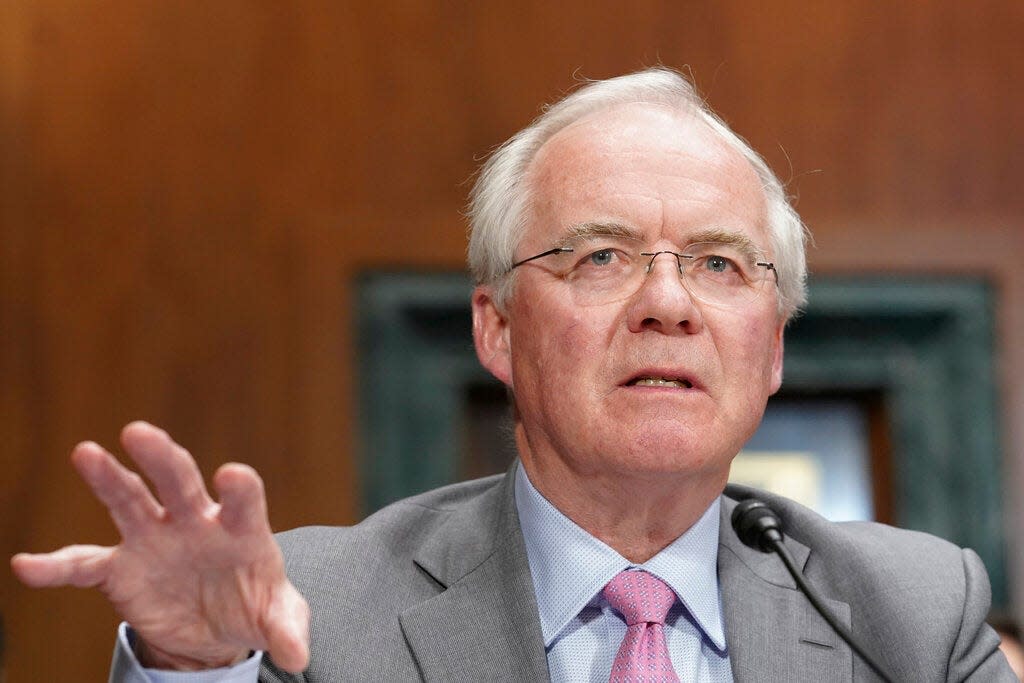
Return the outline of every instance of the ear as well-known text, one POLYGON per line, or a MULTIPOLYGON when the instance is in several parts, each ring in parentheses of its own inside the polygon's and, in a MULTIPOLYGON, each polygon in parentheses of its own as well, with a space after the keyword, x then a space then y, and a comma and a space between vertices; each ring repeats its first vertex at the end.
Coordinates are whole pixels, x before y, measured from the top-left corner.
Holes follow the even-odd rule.
POLYGON ((480 285, 475 288, 472 297, 473 333, 475 347, 479 361, 488 371, 507 386, 512 388, 511 351, 509 337, 509 322, 507 317, 497 304, 493 288, 487 285, 480 285))
POLYGON ((778 325, 775 335, 775 343, 774 356, 772 364, 772 372, 770 388, 770 394, 775 394, 781 386, 783 377, 784 337, 784 329, 786 324, 783 319, 778 325))

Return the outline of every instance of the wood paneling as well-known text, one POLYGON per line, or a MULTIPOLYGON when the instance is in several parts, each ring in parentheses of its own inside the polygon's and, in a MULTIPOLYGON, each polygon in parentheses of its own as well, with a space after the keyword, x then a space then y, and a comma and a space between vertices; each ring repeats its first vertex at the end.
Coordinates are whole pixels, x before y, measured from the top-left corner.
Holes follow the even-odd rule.
MULTIPOLYGON (((803 214, 818 236, 811 263, 820 273, 858 269, 967 272, 988 276, 998 285, 1008 492, 1024 486, 1024 285, 1023 162, 1024 5, 1012 1, 956 3, 781 2, 762 12, 746 2, 543 3, 398 2, 178 3, 128 0, 8 0, 0 5, 0 423, 3 436, 0 551, 41 550, 72 541, 110 542, 114 530, 65 462, 70 446, 86 437, 114 446, 120 425, 139 416, 163 425, 195 452, 206 473, 228 459, 246 460, 266 474, 274 526, 353 522, 358 508, 353 411, 358 370, 353 361, 351 279, 368 267, 459 268, 464 254, 463 202, 476 161, 573 84, 573 73, 602 78, 658 62, 690 69, 715 107, 791 181, 803 214)), ((7 620, 9 680, 100 680, 105 675, 114 620, 100 596, 80 591, 31 592, 16 585, 7 572, 3 577, 0 606, 7 620)))

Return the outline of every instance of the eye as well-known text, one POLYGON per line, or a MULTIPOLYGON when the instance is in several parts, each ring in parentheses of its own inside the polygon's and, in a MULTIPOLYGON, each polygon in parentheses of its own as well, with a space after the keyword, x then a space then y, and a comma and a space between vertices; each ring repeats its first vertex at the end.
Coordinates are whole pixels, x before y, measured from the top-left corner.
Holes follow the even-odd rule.
POLYGON ((706 266, 708 270, 717 273, 723 273, 735 269, 733 262, 729 259, 723 256, 717 255, 709 255, 706 260, 706 266))
POLYGON ((611 263, 614 258, 614 251, 609 248, 605 248, 594 252, 589 255, 588 259, 591 264, 598 266, 605 266, 611 263))

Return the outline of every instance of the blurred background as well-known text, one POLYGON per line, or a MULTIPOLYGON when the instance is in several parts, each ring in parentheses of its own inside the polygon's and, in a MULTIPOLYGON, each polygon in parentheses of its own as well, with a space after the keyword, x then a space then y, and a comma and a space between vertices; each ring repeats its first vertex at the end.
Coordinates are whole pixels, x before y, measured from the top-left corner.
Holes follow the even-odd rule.
MULTIPOLYGON (((484 156, 582 78, 604 78, 660 63, 688 71, 716 110, 767 159, 798 197, 798 209, 816 236, 809 263, 816 279, 855 277, 982 283, 991 311, 991 377, 948 376, 939 389, 953 398, 980 380, 993 388, 990 471, 1000 514, 992 531, 1005 546, 1003 611, 1019 616, 1024 592, 1023 523, 1017 493, 1024 488, 1024 4, 1017 2, 775 2, 765 11, 746 1, 520 2, 154 2, 147 0, 4 0, 0 13, 0 552, 48 550, 70 542, 112 543, 114 527, 66 462, 75 442, 92 438, 115 450, 120 426, 139 417, 161 425, 193 451, 207 475, 228 459, 250 462, 266 477, 273 527, 354 523, 369 507, 366 384, 359 284, 368 273, 456 274, 463 270, 465 237, 463 210, 471 176, 484 156)), ((7 570, 0 574, 8 680, 104 680, 117 621, 102 596, 93 591, 24 589, 7 570)), ((907 474, 881 463, 891 480, 907 474)), ((401 379, 385 389, 401 398, 401 379)))

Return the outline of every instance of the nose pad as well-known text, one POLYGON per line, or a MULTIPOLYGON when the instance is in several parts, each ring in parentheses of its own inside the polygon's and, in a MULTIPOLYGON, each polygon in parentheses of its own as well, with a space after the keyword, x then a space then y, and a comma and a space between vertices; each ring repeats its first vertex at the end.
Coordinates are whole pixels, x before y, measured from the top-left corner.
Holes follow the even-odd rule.
MULTIPOLYGON (((651 277, 657 265, 657 260, 660 255, 665 254, 671 255, 675 261, 674 268, 675 274, 679 281, 679 283, 689 296, 693 299, 694 295, 690 288, 684 270, 683 259, 685 258, 682 254, 669 250, 664 250, 656 252, 642 253, 641 255, 651 257, 644 271, 644 280, 641 284, 641 287, 646 286, 647 282, 651 277)), ((664 268, 671 268, 667 264, 664 268)))
POLYGON ((645 269, 644 279, 629 312, 629 326, 632 331, 657 330, 668 333, 678 330, 696 333, 702 326, 702 314, 695 297, 687 285, 682 263, 681 256, 675 252, 666 250, 657 252, 641 254, 651 258, 645 269), (666 264, 657 273, 657 257, 663 254, 671 254, 675 259, 674 267, 666 264))
POLYGON ((658 256, 662 254, 669 254, 675 257, 677 271, 681 278, 683 274, 682 256, 674 251, 666 250, 655 252, 642 252, 641 256, 649 256, 650 260, 645 269, 645 275, 650 274, 654 266, 655 261, 658 256))

